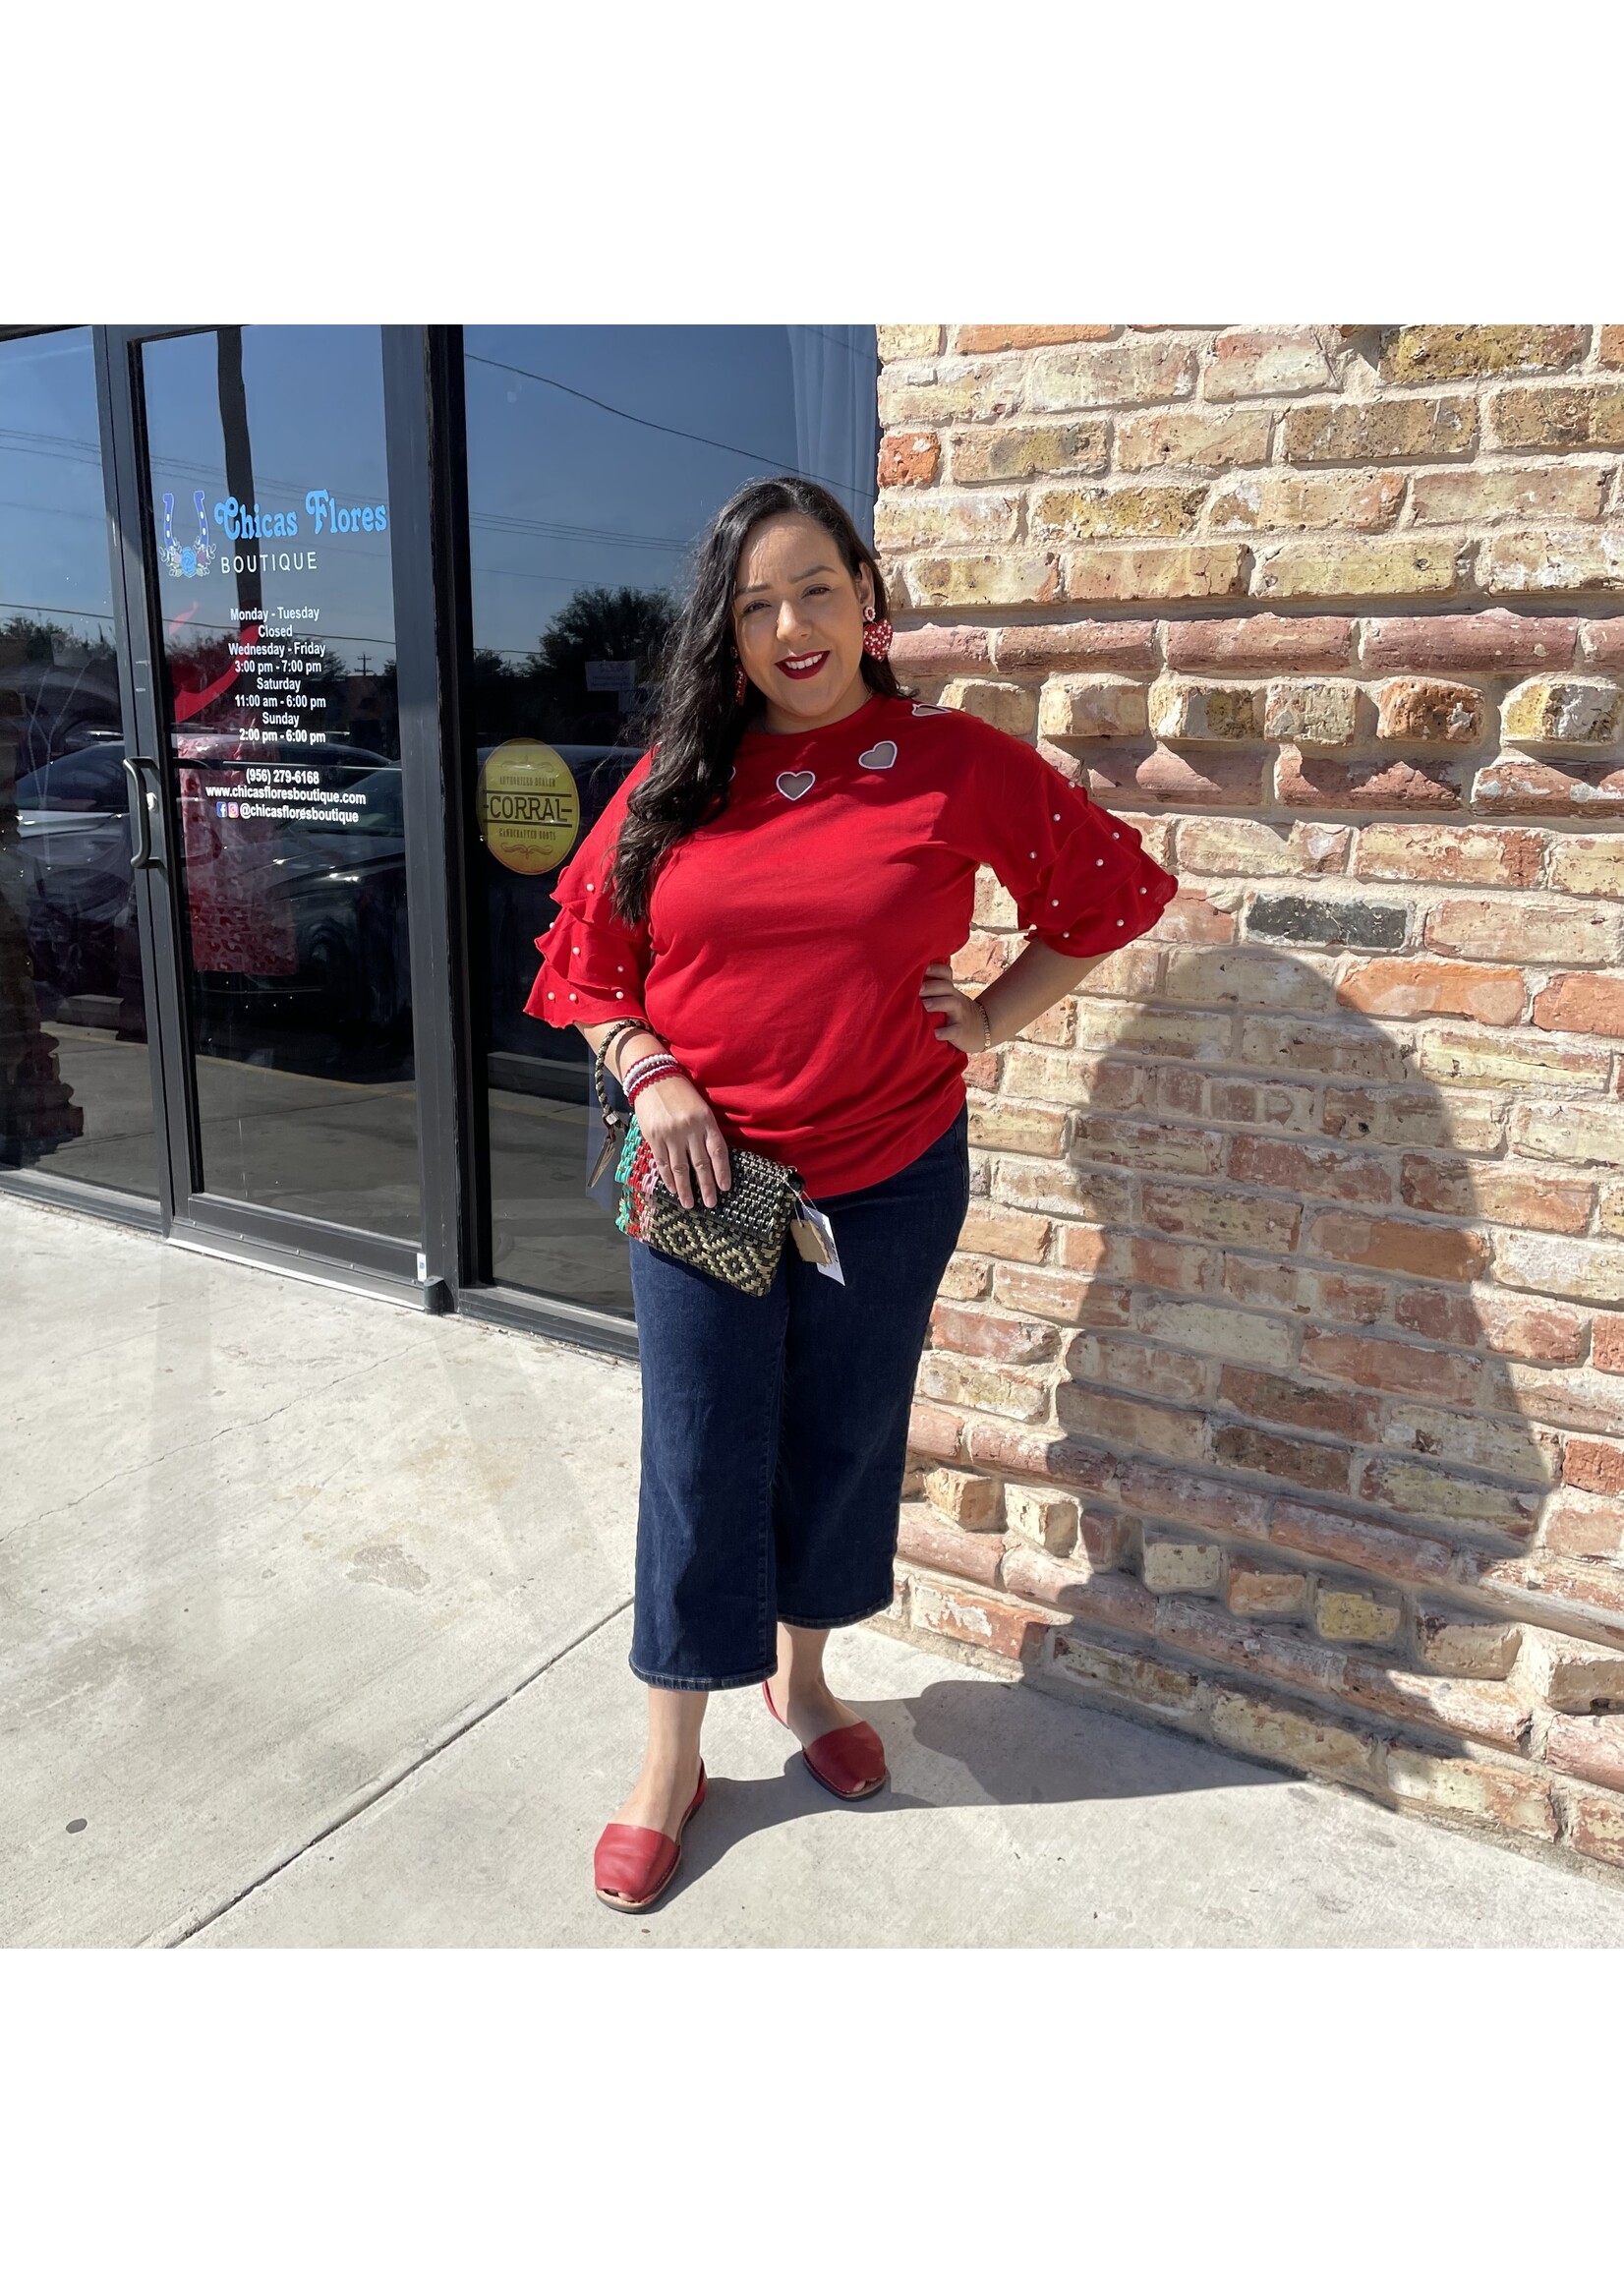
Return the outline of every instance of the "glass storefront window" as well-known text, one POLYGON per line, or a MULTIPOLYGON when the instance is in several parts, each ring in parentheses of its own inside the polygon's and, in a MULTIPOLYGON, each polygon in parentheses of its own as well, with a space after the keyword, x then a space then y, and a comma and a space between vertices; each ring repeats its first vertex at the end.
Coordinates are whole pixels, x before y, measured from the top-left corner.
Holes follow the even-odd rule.
POLYGON ((141 353, 170 750, 179 831, 184 976, 206 1193, 365 1231, 417 1239, 421 1205, 380 333, 371 326, 225 326, 145 343, 141 353))
POLYGON ((744 481, 769 472, 805 472, 837 491, 866 532, 871 531, 877 444, 875 333, 861 326, 592 327, 469 326, 464 333, 474 655, 475 783, 468 786, 482 827, 472 896, 484 932, 482 986, 493 1270, 496 1280, 629 1317, 629 1281, 609 1179, 585 1189, 599 1132, 584 1042, 526 1017, 522 1007, 540 961, 533 944, 556 913, 549 885, 645 746, 642 728, 695 540, 716 508, 744 481), (482 825, 524 784, 551 788, 551 824, 534 832, 482 825))
POLYGON ((157 1192, 152 1096, 115 650, 108 537, 91 334, 79 328, 0 342, 0 1167, 29 1167, 150 1197, 157 1192))

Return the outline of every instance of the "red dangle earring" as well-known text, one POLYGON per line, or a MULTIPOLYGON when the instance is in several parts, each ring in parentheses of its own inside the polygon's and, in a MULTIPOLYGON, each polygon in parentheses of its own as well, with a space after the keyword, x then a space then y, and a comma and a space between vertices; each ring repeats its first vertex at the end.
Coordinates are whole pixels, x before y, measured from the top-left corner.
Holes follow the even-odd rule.
POLYGON ((863 611, 865 626, 862 641, 863 651, 875 661, 884 661, 890 653, 894 636, 894 627, 889 617, 878 619, 876 610, 871 603, 863 611))

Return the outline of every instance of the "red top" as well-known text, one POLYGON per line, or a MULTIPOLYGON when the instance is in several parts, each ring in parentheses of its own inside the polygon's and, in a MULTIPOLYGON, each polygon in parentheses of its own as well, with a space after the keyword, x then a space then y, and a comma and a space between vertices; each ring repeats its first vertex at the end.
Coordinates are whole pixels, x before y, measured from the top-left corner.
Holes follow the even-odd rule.
POLYGON ((607 884, 629 792, 649 772, 650 754, 634 766, 552 887, 561 913, 538 943, 545 960, 525 1009, 554 1026, 644 1015, 706 1095, 726 1139, 800 1169, 812 1197, 858 1190, 901 1170, 952 1125, 963 1100, 964 1054, 942 1041, 918 992, 929 962, 950 960, 970 934, 977 866, 987 864, 1014 896, 1022 927, 1062 954, 1084 958, 1121 946, 1151 926, 1177 888, 1126 819, 1101 811, 1029 745, 959 712, 876 696, 846 720, 809 732, 743 736, 726 809, 677 843, 656 876, 647 923, 630 928, 613 916, 607 884))

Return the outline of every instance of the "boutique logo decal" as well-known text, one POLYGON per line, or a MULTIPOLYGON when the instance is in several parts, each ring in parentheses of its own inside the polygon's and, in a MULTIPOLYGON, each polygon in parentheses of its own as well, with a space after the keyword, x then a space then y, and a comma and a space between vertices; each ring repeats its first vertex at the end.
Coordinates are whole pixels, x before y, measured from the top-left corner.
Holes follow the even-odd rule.
POLYGON ((173 578, 190 578, 206 574, 215 561, 220 574, 240 574, 256 570, 303 571, 317 567, 317 554, 308 540, 388 532, 386 505, 349 505, 339 502, 327 488, 307 491, 303 510, 268 511, 230 496, 213 504, 212 521, 222 533, 223 543, 212 536, 205 493, 200 489, 192 493, 199 530, 195 543, 183 547, 174 534, 174 494, 162 493, 162 538, 157 557, 173 578), (307 542, 296 551, 235 551, 244 544, 262 549, 268 541, 303 539, 307 542))
POLYGON ((210 538, 203 491, 198 490, 192 494, 200 531, 194 545, 183 548, 174 537, 173 522, 175 499, 173 494, 165 493, 162 496, 163 520, 163 538, 159 553, 159 559, 173 577, 194 577, 206 572, 214 551, 210 538))

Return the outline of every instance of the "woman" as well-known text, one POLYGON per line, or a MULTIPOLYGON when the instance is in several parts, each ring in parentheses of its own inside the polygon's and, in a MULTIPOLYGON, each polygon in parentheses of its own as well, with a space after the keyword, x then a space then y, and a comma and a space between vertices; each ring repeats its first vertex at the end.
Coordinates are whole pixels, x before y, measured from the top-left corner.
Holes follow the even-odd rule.
POLYGON ((1020 1032, 1106 954, 1148 928, 1176 888, 1126 821, 1099 811, 1029 746, 966 715, 905 700, 886 660, 891 633, 881 568, 839 502, 810 481, 752 482, 725 505, 702 546, 692 592, 673 636, 656 746, 631 772, 553 887, 559 909, 527 1009, 553 1025, 574 1024, 629 1085, 663 1182, 684 1206, 710 1206, 728 1184, 729 1143, 794 1166, 834 1231, 835 1270, 816 1267, 787 1242, 769 1295, 749 1296, 634 1242, 629 1252, 644 1398, 632 1670, 648 1687, 648 1742, 640 1777, 595 1852, 596 1892, 616 1908, 645 1909, 676 1872, 683 1827, 706 1793, 699 1735, 709 1691, 759 1683, 819 1780, 844 1800, 865 1798, 886 1780, 881 1739, 827 1687, 823 1655, 830 1630, 868 1618, 890 1603, 910 1398, 937 1286, 955 1247, 969 1197, 964 1060, 1020 1032), (972 998, 954 985, 950 960, 970 932, 976 869, 987 863, 1014 895, 1028 943, 994 983, 972 998))

